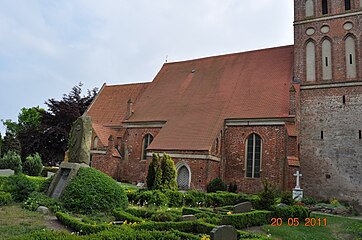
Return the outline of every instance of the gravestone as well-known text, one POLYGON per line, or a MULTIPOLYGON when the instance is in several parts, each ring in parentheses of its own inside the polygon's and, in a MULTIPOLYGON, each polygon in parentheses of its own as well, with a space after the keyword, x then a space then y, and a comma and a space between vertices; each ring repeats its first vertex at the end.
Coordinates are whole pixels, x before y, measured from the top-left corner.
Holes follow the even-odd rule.
POLYGON ((303 199, 303 189, 300 188, 300 180, 299 178, 303 175, 298 171, 296 171, 296 173, 292 175, 296 177, 296 184, 295 188, 293 188, 292 196, 294 200, 295 200, 299 201, 303 199))
POLYGON ((182 217, 182 221, 192 221, 196 220, 196 217, 193 215, 183 215, 182 217))
POLYGON ((252 203, 250 202, 242 202, 244 203, 240 203, 234 206, 234 210, 233 213, 240 213, 251 212, 252 208, 252 203))
POLYGON ((233 226, 229 225, 221 225, 223 226, 218 226, 213 229, 210 233, 210 236, 211 240, 237 240, 237 232, 235 228, 233 226))
POLYGON ((9 176, 14 175, 15 171, 14 173, 14 170, 10 169, 0 169, 0 176, 9 176))
POLYGON ((92 131, 92 126, 90 118, 85 116, 81 116, 74 123, 70 132, 69 141, 68 157, 68 161, 63 161, 60 165, 59 169, 55 175, 55 176, 47 191, 47 195, 53 198, 60 198, 62 195, 64 190, 71 180, 71 179, 75 177, 80 167, 89 167, 90 157, 90 150, 92 131))

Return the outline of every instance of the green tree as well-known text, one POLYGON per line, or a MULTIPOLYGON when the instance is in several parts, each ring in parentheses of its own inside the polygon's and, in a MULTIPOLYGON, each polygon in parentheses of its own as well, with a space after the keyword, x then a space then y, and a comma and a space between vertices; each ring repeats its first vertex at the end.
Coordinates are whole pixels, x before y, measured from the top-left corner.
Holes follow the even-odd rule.
MULTIPOLYGON (((163 190, 163 178, 162 180, 163 176, 160 162, 159 160, 157 161, 158 163, 156 167, 155 177, 154 184, 154 188, 152 189, 157 190, 163 190)), ((159 154, 158 157, 159 159, 159 154)))
POLYGON ((10 169, 14 170, 15 174, 18 174, 22 172, 22 162, 19 154, 15 152, 10 150, 11 151, 6 152, 2 158, 0 158, 0 169, 10 169))
POLYGON ((2 142, 2 149, 1 153, 3 157, 7 152, 12 151, 18 154, 20 154, 21 150, 21 146, 19 141, 16 137, 16 136, 7 131, 5 134, 4 138, 2 142))
POLYGON ((155 177, 156 175, 156 171, 158 164, 159 159, 158 161, 159 156, 154 153, 152 155, 152 159, 148 167, 148 171, 146 183, 147 183, 147 187, 150 191, 151 190, 154 188, 155 177))
POLYGON ((162 176, 162 180, 163 190, 177 190, 176 173, 176 168, 174 162, 170 156, 165 153, 164 152, 161 162, 162 176))
POLYGON ((41 173, 43 168, 42 161, 40 155, 37 153, 34 154, 29 156, 28 156, 23 164, 23 172, 28 175, 31 176, 40 176, 41 173))

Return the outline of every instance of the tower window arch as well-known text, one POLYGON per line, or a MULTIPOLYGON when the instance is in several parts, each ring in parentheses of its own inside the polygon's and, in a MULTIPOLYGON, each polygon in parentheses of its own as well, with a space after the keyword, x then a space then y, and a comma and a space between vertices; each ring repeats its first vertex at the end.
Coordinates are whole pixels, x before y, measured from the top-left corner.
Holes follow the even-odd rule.
POLYGON ((260 178, 261 159, 262 143, 261 137, 257 134, 256 135, 255 133, 250 135, 247 139, 246 144, 246 177, 255 178, 260 178))
POLYGON ((345 51, 346 71, 346 78, 355 78, 357 77, 356 52, 356 45, 355 40, 352 36, 348 36, 345 40, 345 51))
POLYGON ((322 41, 322 79, 325 80, 331 80, 332 78, 332 44, 330 40, 326 39, 322 41))
POLYGON ((153 136, 150 134, 146 134, 144 138, 143 137, 142 152, 142 156, 141 154, 142 160, 146 160, 147 156, 147 150, 148 146, 152 143, 153 139, 153 136))
POLYGON ((345 10, 351 10, 351 0, 346 0, 344 1, 345 3, 345 10))
POLYGON ((322 0, 322 12, 323 16, 324 14, 328 14, 328 0, 322 0))
POLYGON ((305 13, 306 17, 310 17, 314 16, 314 1, 312 0, 307 0, 305 4, 305 13))
POLYGON ((315 52, 315 43, 311 41, 309 41, 306 46, 306 80, 309 81, 315 81, 316 79, 316 74, 315 59, 316 61, 315 52))

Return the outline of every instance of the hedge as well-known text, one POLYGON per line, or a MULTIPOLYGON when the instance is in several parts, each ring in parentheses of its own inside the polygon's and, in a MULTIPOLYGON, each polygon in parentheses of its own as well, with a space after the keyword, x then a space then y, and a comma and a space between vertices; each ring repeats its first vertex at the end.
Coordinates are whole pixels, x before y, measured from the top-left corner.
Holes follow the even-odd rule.
POLYGON ((11 193, 5 192, 0 191, 0 206, 3 206, 11 203, 13 200, 11 193))
POLYGON ((118 221, 125 221, 127 220, 129 222, 144 222, 144 219, 135 216, 125 211, 120 208, 118 208, 113 211, 113 215, 116 219, 118 221))
POLYGON ((61 212, 57 212, 56 215, 57 219, 62 223, 67 226, 73 229, 81 234, 88 234, 95 233, 108 229, 112 227, 112 225, 106 224, 89 224, 85 223, 80 220, 73 217, 65 213, 61 212))
POLYGON ((273 212, 274 212, 273 217, 280 218, 281 218, 284 220, 288 220, 288 218, 297 218, 301 220, 301 221, 305 221, 303 220, 308 217, 309 214, 308 209, 302 206, 296 206, 278 207, 276 206, 272 208, 273 212))
POLYGON ((273 212, 264 210, 259 210, 257 211, 256 211, 245 213, 227 215, 223 216, 221 223, 225 225, 233 225, 236 229, 241 229, 252 226, 257 226, 270 223, 270 220, 273 215, 273 212))

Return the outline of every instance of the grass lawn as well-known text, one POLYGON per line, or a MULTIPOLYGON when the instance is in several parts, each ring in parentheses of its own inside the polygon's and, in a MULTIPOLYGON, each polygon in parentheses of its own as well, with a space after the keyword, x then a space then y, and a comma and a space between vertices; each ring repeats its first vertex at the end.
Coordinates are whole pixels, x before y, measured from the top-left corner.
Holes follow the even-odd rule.
POLYGON ((265 232, 271 234, 271 239, 290 240, 335 240, 339 239, 344 240, 362 240, 362 220, 356 220, 338 216, 330 216, 319 214, 311 214, 311 218, 321 218, 321 226, 317 226, 319 222, 317 222, 316 226, 305 226, 304 227, 305 223, 300 223, 298 227, 288 226, 288 222, 283 222, 283 226, 276 226, 266 225, 262 227, 265 232), (326 226, 324 226, 323 218, 326 218, 326 226))
POLYGON ((22 209, 20 205, 13 205, 9 206, 0 206, 0 239, 7 239, 14 236, 19 236, 28 233, 46 228, 44 215, 37 212, 34 212, 22 209))

